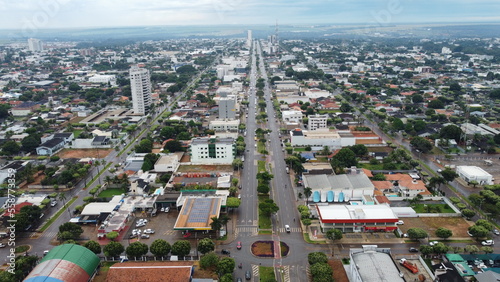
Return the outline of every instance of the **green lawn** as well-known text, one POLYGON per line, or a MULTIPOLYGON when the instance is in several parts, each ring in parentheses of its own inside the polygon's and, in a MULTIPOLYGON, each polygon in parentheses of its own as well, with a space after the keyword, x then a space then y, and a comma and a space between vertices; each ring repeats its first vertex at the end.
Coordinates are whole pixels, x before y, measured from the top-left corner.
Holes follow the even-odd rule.
POLYGON ((259 269, 260 281, 277 281, 275 277, 274 270, 274 268, 273 267, 269 267, 259 266, 259 269))
POLYGON ((108 198, 112 197, 116 195, 120 195, 124 193, 122 189, 118 188, 108 188, 100 193, 97 197, 102 198, 108 198))
POLYGON ((413 205, 412 208, 418 213, 456 213, 446 204, 430 204, 418 203, 420 204, 413 205), (439 212, 435 209, 439 206, 439 212))
MULTIPOLYGON (((268 229, 272 228, 271 217, 265 215, 260 212, 260 209, 259 212, 259 228, 262 229, 268 229)), ((267 199, 269 199, 269 196, 267 195, 258 195, 259 203, 263 202, 267 199)))
POLYGON ((83 133, 83 130, 73 130, 74 137, 75 139, 78 138, 82 131, 83 133))
POLYGON ((264 161, 260 161, 259 159, 258 164, 258 170, 256 171, 261 172, 266 171, 266 167, 265 166, 266 162, 264 161))

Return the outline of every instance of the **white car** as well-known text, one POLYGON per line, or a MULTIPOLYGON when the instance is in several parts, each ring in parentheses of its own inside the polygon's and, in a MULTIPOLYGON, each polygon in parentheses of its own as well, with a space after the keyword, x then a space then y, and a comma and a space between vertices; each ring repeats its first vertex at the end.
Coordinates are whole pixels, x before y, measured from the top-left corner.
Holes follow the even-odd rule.
POLYGON ((285 231, 288 233, 292 232, 291 231, 291 229, 289 225, 285 225, 285 231))
POLYGON ((428 245, 433 246, 439 243, 438 241, 432 241, 428 243, 430 244, 428 245))
POLYGON ((57 201, 52 201, 51 203, 51 207, 53 207, 57 205, 57 201))
POLYGON ((146 229, 145 231, 144 229, 144 234, 154 234, 155 232, 155 230, 153 229, 146 229))
POLYGON ((492 240, 486 240, 484 241, 483 241, 480 243, 484 246, 490 246, 494 245, 494 241, 492 240))
POLYGON ((404 221, 402 220, 398 220, 400 221, 396 222, 396 225, 404 225, 404 221))

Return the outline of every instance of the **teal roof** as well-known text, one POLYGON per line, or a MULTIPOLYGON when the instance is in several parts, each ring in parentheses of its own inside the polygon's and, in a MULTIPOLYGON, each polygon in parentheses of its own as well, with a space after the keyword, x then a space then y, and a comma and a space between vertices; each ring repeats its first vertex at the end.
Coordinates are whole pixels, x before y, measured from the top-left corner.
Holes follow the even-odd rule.
POLYGON ((42 263, 49 260, 56 259, 65 260, 73 263, 81 267, 90 276, 92 275, 99 264, 100 260, 94 253, 85 247, 73 244, 65 244, 55 247, 41 260, 41 264, 42 263))

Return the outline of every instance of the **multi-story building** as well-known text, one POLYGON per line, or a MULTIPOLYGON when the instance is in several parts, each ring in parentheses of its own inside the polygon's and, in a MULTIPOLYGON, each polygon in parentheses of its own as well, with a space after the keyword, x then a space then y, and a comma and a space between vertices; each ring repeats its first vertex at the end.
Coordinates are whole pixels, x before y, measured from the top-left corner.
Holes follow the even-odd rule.
POLYGON ((149 71, 146 69, 140 68, 134 64, 129 71, 132 96, 133 110, 135 114, 145 115, 149 112, 152 102, 151 85, 149 71))
POLYGON ((312 115, 308 116, 308 130, 314 130, 323 128, 327 128, 327 123, 328 115, 312 115))
POLYGON ((192 139, 190 148, 191 154, 191 163, 196 164, 231 164, 233 161, 236 154, 235 140, 232 138, 218 138, 220 139, 206 137, 204 138, 196 138, 192 139))
POLYGON ((236 96, 232 95, 228 95, 227 97, 221 97, 219 101, 219 119, 235 119, 236 117, 236 96))
POLYGON ((34 52, 38 52, 43 51, 43 43, 41 40, 33 38, 29 38, 28 41, 28 47, 29 51, 34 52))

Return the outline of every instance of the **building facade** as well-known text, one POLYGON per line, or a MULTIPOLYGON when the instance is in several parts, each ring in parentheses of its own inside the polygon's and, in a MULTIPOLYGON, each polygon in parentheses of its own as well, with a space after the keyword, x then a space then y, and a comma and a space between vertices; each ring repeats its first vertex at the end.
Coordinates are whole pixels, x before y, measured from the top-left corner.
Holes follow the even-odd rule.
POLYGON ((191 163, 196 164, 231 164, 233 161, 236 154, 235 141, 233 138, 194 138, 192 140, 190 149, 191 151, 191 163))
POLYGON ((233 95, 229 95, 226 97, 221 97, 219 101, 219 119, 235 119, 236 117, 236 97, 233 95))
POLYGON ((133 110, 135 114, 145 115, 148 114, 152 103, 152 98, 150 77, 149 72, 147 69, 140 68, 134 64, 129 71, 130 79, 132 96, 133 110))
POLYGON ((43 43, 41 40, 33 38, 29 38, 28 41, 28 47, 29 51, 34 52, 38 52, 43 51, 43 43))
POLYGON ((328 115, 312 115, 308 116, 308 130, 314 130, 323 128, 327 128, 327 123, 328 115))

